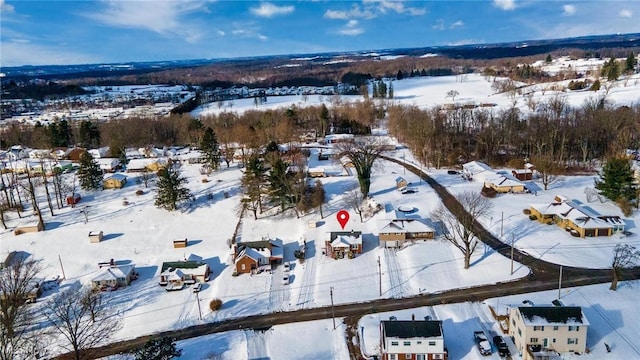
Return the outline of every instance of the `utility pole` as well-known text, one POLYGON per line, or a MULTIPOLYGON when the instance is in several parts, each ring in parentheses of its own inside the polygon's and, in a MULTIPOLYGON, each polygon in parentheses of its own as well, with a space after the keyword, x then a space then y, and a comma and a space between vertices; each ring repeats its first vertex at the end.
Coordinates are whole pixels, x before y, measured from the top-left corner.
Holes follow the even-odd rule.
POLYGON ((560 265, 559 278, 558 299, 558 301, 561 297, 561 293, 562 279, 562 275, 563 267, 564 266, 560 265))
POLYGON ((62 262, 60 255, 59 256, 59 260, 61 268, 62 274, 62 279, 65 280, 66 278, 64 271, 63 265, 62 262))
POLYGON ((196 292, 195 295, 196 295, 196 299, 198 307, 199 315, 199 320, 202 320, 201 305, 200 306, 199 296, 199 292, 196 292))
POLYGON ((331 306, 332 317, 333 323, 333 327, 334 331, 336 329, 335 316, 334 310, 333 295, 333 287, 330 287, 331 306))
POLYGON ((514 269, 514 236, 512 233, 511 240, 511 275, 513 275, 514 269))
POLYGON ((378 265, 379 281, 379 295, 381 298, 382 294, 382 278, 381 267, 380 256, 378 256, 377 261, 378 265))
POLYGON ((501 215, 501 225, 500 236, 502 240, 503 234, 504 217, 504 212, 502 210, 501 215))

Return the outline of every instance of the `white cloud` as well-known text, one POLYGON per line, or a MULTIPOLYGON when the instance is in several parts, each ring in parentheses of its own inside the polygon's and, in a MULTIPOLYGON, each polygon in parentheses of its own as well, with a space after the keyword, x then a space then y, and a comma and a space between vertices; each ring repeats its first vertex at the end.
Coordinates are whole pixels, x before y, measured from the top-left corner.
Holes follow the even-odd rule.
POLYGON ((385 14, 390 11, 400 14, 408 14, 412 16, 418 16, 426 14, 427 12, 426 8, 409 7, 405 7, 403 1, 377 0, 363 0, 363 6, 354 4, 350 10, 327 10, 324 15, 325 18, 332 19, 337 19, 344 20, 356 18, 361 19, 372 19, 385 14))
POLYGON ((335 19, 344 20, 356 18, 365 19, 371 19, 376 17, 376 14, 371 11, 367 9, 361 9, 358 5, 354 4, 351 9, 346 11, 334 10, 327 10, 324 15, 325 18, 331 19, 335 19))
POLYGON ((567 4, 568 5, 563 5, 563 15, 566 16, 571 16, 575 14, 577 9, 576 9, 575 5, 567 4))
POLYGON ((513 10, 516 8, 515 1, 516 0, 493 0, 493 5, 503 10, 513 10))
POLYGON ((95 13, 86 13, 82 15, 107 25, 117 27, 145 29, 167 36, 177 36, 182 37, 188 42, 194 42, 198 40, 203 32, 188 21, 185 16, 197 11, 208 12, 209 10, 206 6, 206 1, 197 0, 177 1, 128 1, 108 0, 103 2, 104 8, 95 13))
POLYGON ((465 39, 457 41, 448 43, 447 45, 452 46, 458 46, 474 44, 481 44, 485 42, 484 40, 472 39, 465 39))
POLYGON ((268 2, 263 2, 265 3, 261 3, 259 7, 253 7, 249 9, 251 13, 257 16, 270 18, 277 15, 284 15, 292 13, 295 9, 294 6, 289 5, 287 6, 278 6, 268 2))
POLYGON ((433 26, 432 24, 432 28, 436 30, 441 30, 439 31, 445 30, 445 27, 444 20, 440 19, 439 18, 433 26))
POLYGON ((5 0, 0 0, 0 13, 14 13, 15 9, 14 6, 6 3, 5 0))
POLYGON ((460 20, 458 20, 450 25, 449 28, 452 29, 462 27, 464 26, 464 22, 460 20))
POLYGON ((349 20, 342 29, 338 31, 339 34, 347 36, 356 36, 361 34, 365 32, 362 28, 358 27, 360 21, 356 20, 349 20))
POLYGON ((260 32, 260 28, 253 23, 234 23, 233 25, 234 29, 230 33, 235 36, 240 38, 251 39, 267 40, 269 38, 260 32))
POLYGON ((625 9, 619 11, 619 15, 620 17, 629 18, 633 17, 633 12, 629 10, 625 9))
POLYGON ((0 57, 0 66, 43 65, 62 65, 77 64, 98 63, 103 60, 90 55, 68 51, 63 48, 58 48, 43 46, 33 44, 28 40, 20 39, 16 39, 8 42, 3 42, 0 57))
POLYGON ((403 1, 379 0, 363 0, 363 4, 367 5, 371 5, 372 7, 376 8, 379 13, 385 14, 389 10, 394 11, 400 14, 404 13, 408 13, 414 16, 422 15, 426 13, 426 9, 422 8, 409 7, 405 7, 403 1))

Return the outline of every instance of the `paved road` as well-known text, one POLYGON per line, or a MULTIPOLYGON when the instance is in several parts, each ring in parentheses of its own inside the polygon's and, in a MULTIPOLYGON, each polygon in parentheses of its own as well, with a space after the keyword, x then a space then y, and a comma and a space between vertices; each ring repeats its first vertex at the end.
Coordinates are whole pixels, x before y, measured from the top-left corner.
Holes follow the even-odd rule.
MULTIPOLYGON (((385 312, 411 308, 469 301, 479 301, 489 298, 557 289, 558 283, 559 266, 536 258, 515 249, 514 260, 531 268, 532 275, 521 280, 451 290, 402 298, 382 299, 350 304, 343 304, 332 307, 323 307, 242 317, 224 321, 197 325, 173 331, 167 331, 130 340, 116 342, 96 349, 91 349, 87 356, 93 358, 128 352, 143 345, 149 338, 166 336, 181 340, 220 332, 243 329, 261 330, 280 324, 325 319, 334 317, 361 316, 372 313, 385 312)), ((610 282, 611 278, 610 269, 586 269, 563 266, 562 286, 566 288, 610 282)), ((422 179, 432 186, 452 213, 458 216, 469 216, 453 196, 441 185, 425 174, 421 174, 422 179)), ((477 223, 477 235, 485 243, 496 251, 507 257, 511 257, 511 247, 506 245, 477 223)), ((623 279, 640 279, 640 267, 624 271, 623 279)), ((420 170, 414 166, 395 159, 385 157, 385 159, 405 166, 408 170, 420 175, 420 170)), ((59 358, 72 358, 67 355, 59 358)))

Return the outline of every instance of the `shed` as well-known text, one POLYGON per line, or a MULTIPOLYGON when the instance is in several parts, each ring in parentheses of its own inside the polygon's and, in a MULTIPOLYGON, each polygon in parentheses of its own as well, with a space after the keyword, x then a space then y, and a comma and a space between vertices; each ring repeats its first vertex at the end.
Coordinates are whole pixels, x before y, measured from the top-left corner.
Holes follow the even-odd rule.
POLYGON ((123 188, 126 184, 127 180, 127 176, 122 174, 113 174, 103 180, 103 189, 118 189, 123 188))
POLYGON ((101 231, 90 231, 88 235, 90 243, 98 243, 102 241, 103 239, 103 232, 101 231))
POLYGON ((407 180, 402 177, 397 177, 395 181, 396 181, 396 188, 399 190, 406 188, 408 185, 408 184, 407 180))
POLYGON ((317 222, 314 220, 309 220, 308 223, 308 228, 316 228, 317 226, 317 222))
POLYGON ((188 239, 186 238, 182 239, 177 239, 173 241, 173 247, 176 248, 183 248, 187 247, 188 243, 188 239))
POLYGON ((66 203, 69 205, 74 205, 80 202, 81 198, 81 195, 77 193, 73 193, 73 194, 68 195, 66 199, 66 203))
POLYGON ((44 231, 44 223, 38 219, 34 219, 30 221, 26 221, 18 225, 14 230, 14 235, 19 235, 24 233, 44 231))

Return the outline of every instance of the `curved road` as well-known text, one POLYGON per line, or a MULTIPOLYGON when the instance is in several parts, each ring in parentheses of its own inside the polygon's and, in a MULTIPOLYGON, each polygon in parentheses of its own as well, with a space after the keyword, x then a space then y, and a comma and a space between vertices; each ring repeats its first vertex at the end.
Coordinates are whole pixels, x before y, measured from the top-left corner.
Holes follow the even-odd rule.
MULTIPOLYGON (((113 343, 97 348, 87 350, 84 357, 93 358, 129 352, 144 345, 148 339, 166 336, 180 340, 226 331, 244 329, 252 329, 259 330, 268 328, 274 325, 324 319, 335 317, 362 316, 366 314, 399 310, 409 308, 470 301, 479 301, 489 298, 557 289, 558 283, 559 265, 547 262, 514 249, 514 260, 531 268, 532 276, 520 280, 451 290, 402 298, 382 299, 350 304, 342 304, 331 307, 323 307, 241 317, 224 321, 197 325, 177 330, 161 332, 132 339, 113 343)), ((611 282, 611 269, 588 269, 563 266, 562 286, 565 288, 611 282)), ((438 194, 447 208, 459 218, 469 215, 455 198, 440 184, 414 166, 383 155, 383 159, 394 162, 422 177, 438 194)), ((503 243, 480 225, 476 223, 476 234, 482 241, 505 257, 511 257, 511 247, 503 243)), ((640 279, 640 267, 625 270, 623 280, 640 279)), ((73 358, 70 353, 59 357, 61 359, 73 358)))

